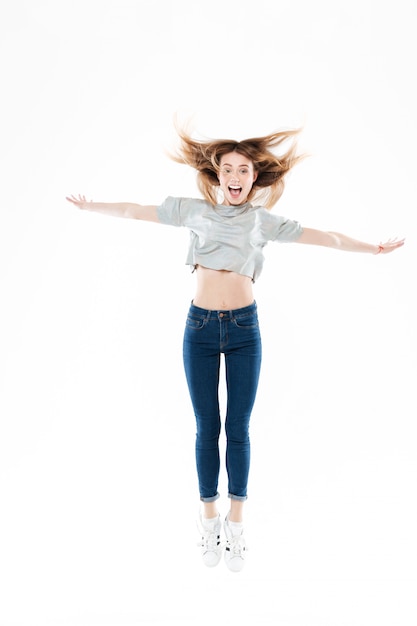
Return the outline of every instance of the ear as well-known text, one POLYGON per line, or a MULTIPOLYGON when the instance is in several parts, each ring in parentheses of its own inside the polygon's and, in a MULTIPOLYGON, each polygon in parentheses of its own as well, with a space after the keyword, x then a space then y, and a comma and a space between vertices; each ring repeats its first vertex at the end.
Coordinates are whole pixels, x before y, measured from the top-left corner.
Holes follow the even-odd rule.
POLYGON ((254 171, 253 182, 254 183, 257 179, 258 176, 258 172, 256 171, 254 171))

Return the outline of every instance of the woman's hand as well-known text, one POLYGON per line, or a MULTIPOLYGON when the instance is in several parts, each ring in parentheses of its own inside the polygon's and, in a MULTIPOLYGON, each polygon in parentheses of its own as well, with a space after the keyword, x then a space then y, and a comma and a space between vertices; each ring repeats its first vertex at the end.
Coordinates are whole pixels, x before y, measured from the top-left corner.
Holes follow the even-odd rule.
POLYGON ((66 200, 72 203, 76 206, 81 209, 86 209, 89 202, 84 195, 79 194, 78 197, 74 195, 68 196, 67 195, 66 200))
POLYGON ((405 239, 397 240, 397 238, 393 238, 395 239, 391 239, 384 243, 380 243, 378 248, 379 248, 376 254, 387 254, 391 252, 404 245, 405 239))

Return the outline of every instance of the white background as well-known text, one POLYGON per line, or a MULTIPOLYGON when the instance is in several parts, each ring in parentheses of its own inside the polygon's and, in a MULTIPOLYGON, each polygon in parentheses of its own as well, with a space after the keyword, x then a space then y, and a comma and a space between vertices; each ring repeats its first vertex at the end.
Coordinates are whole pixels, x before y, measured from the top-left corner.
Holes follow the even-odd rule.
MULTIPOLYGON (((416 624, 416 360, 415 249, 416 171, 415 20, 412 1, 292 1, 100 0, 4 0, 0 9, 1 322, 0 333, 0 622, 1 626, 178 625, 248 623, 264 626, 411 626, 416 624), (406 247, 389 256, 356 255, 295 245, 267 247, 265 270, 255 288, 263 334, 264 358, 262 378, 251 428, 253 455, 246 520, 249 561, 241 575, 231 574, 223 564, 210 571, 200 562, 195 521, 199 506, 194 464, 194 419, 183 376, 181 348, 184 321, 195 283, 184 263, 188 236, 183 230, 80 212, 64 200, 66 194, 83 193, 96 200, 158 204, 168 195, 197 195, 194 173, 168 159, 165 152, 175 145, 174 113, 192 118, 199 136, 243 138, 304 124, 300 148, 312 155, 290 175, 284 195, 274 210, 311 227, 337 230, 374 243, 394 236, 407 237, 406 247)), ((228 511, 226 476, 221 473, 221 515, 228 511)))

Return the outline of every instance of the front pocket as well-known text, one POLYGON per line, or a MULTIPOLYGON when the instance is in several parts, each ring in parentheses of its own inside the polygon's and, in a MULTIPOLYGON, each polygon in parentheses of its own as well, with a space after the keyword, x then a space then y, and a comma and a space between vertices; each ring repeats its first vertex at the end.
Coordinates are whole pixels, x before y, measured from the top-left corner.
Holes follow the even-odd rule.
POLYGON ((259 326, 257 314, 255 313, 252 313, 234 317, 233 320, 234 324, 239 328, 248 329, 253 329, 259 326))
POLYGON ((186 325, 187 327, 195 330, 199 330, 203 328, 207 319, 200 317, 193 317, 189 315, 186 320, 186 325))

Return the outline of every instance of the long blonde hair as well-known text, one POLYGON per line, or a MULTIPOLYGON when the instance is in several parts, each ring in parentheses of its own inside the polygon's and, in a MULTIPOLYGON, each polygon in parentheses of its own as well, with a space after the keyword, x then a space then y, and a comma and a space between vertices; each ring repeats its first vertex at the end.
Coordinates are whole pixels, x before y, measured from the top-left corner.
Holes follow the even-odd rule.
POLYGON ((192 138, 188 132, 176 124, 177 131, 180 139, 180 145, 175 153, 169 153, 170 158, 179 163, 187 164, 197 170, 197 181, 198 187, 203 196, 212 204, 217 204, 218 200, 217 193, 219 186, 218 174, 220 170, 221 157, 227 153, 236 152, 244 156, 252 161, 257 176, 247 200, 258 203, 269 209, 278 201, 284 190, 284 179, 290 170, 306 156, 297 154, 296 138, 302 129, 286 130, 272 133, 263 137, 246 139, 241 141, 231 140, 220 140, 198 141, 192 138), (278 155, 274 154, 273 149, 279 147, 285 142, 292 139, 292 143, 283 154, 278 155))

